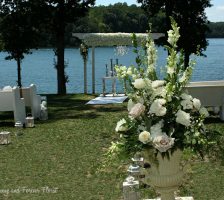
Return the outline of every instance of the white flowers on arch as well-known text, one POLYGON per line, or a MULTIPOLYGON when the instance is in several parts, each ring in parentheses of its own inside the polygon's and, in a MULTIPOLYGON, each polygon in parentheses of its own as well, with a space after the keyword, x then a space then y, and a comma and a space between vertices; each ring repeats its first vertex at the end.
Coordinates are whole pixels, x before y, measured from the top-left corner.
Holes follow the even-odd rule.
MULTIPOLYGON (((131 46, 132 44, 132 33, 73 33, 73 37, 76 37, 83 41, 86 45, 94 47, 105 46, 131 46)), ((138 41, 138 43, 141 44, 141 42, 146 41, 148 34, 146 33, 138 33, 136 34, 138 41)), ((161 33, 152 33, 152 39, 157 39, 165 35, 161 33)))

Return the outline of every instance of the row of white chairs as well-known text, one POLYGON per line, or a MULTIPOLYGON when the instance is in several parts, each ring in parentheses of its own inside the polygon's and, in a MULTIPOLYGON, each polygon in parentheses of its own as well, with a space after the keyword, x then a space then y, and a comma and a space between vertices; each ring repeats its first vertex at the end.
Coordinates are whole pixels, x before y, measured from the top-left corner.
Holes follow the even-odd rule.
POLYGON ((14 115, 14 122, 19 121, 23 123, 24 124, 26 120, 26 107, 30 107, 32 116, 35 118, 39 118, 40 117, 41 105, 41 96, 37 94, 36 85, 32 84, 28 87, 21 88, 16 87, 10 88, 12 87, 4 87, 3 90, 0 90, 0 111, 13 111, 14 115))

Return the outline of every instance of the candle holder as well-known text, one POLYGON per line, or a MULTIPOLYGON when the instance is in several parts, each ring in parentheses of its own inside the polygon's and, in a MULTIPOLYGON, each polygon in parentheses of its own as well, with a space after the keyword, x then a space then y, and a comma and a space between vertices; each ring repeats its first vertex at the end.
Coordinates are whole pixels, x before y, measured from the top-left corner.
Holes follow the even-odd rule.
POLYGON ((126 200, 138 200, 140 199, 139 186, 139 181, 136 181, 135 178, 129 175, 125 180, 123 183, 123 199, 126 200))
POLYGON ((110 59, 111 64, 111 68, 110 75, 113 76, 114 76, 114 75, 113 71, 114 73, 113 65, 113 59, 110 59))
POLYGON ((138 179, 140 174, 140 166, 136 164, 131 164, 128 168, 128 170, 126 171, 128 171, 130 176, 132 176, 136 179, 138 179))
POLYGON ((11 143, 10 132, 6 131, 2 131, 4 132, 0 132, 0 144, 7 144, 11 143))
POLYGON ((16 131, 15 134, 17 136, 23 135, 23 125, 21 121, 17 121, 15 124, 16 131))
POLYGON ((26 127, 31 128, 35 127, 34 126, 34 116, 33 118, 31 114, 27 114, 29 115, 26 117, 26 127))
POLYGON ((106 65, 106 77, 108 77, 109 76, 108 71, 108 65, 106 63, 105 67, 106 65))
POLYGON ((142 167, 143 167, 144 163, 144 158, 142 157, 141 156, 139 153, 136 153, 132 159, 131 157, 132 162, 136 165, 138 165, 142 167))

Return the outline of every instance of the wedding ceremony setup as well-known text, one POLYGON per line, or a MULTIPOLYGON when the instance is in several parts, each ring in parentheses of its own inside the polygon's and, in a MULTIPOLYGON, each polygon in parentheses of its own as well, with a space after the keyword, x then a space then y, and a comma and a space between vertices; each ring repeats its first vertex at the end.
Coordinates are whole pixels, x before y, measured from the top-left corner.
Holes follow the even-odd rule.
MULTIPOLYGON (((166 77, 162 80, 157 78, 156 69, 157 53, 154 42, 152 33, 144 34, 144 42, 137 39, 139 35, 133 35, 132 39, 136 49, 136 53, 139 57, 137 67, 133 66, 126 67, 120 64, 111 62, 110 73, 106 65, 105 77, 102 78, 103 89, 101 95, 90 100, 84 105, 93 106, 112 105, 121 104, 123 107, 124 101, 127 107, 128 113, 128 117, 123 116, 114 128, 115 132, 119 134, 119 141, 113 142, 107 154, 110 163, 115 157, 124 154, 127 160, 129 158, 131 163, 127 168, 127 176, 121 185, 122 200, 138 200, 143 199, 140 188, 144 185, 155 190, 157 196, 145 198, 143 200, 195 200, 192 195, 184 196, 180 197, 178 191, 183 182, 189 168, 188 162, 193 152, 203 157, 207 150, 213 146, 217 141, 208 134, 214 134, 205 128, 204 122, 209 113, 206 108, 218 109, 220 119, 223 120, 223 105, 224 85, 223 81, 189 82, 192 72, 194 66, 194 62, 190 62, 189 66, 185 69, 182 57, 184 56, 177 52, 177 43, 179 39, 179 28, 175 21, 172 21, 172 28, 168 33, 168 42, 170 46, 165 47, 169 53, 167 58, 166 73, 166 77), (123 94, 116 93, 116 81, 121 81, 123 85, 123 94), (112 79, 111 91, 107 92, 105 84, 105 79, 112 79), (142 53, 137 47, 145 43, 145 54, 139 55, 142 53)), ((5 145, 13 145, 15 137, 19 138, 27 131, 22 128, 27 127, 35 127, 36 131, 40 122, 48 119, 46 97, 38 95, 36 86, 32 84, 28 87, 19 88, 17 87, 6 86, 0 91, 1 111, 13 111, 14 115, 15 131, 5 130, 0 134, 0 144, 5 145), (11 135, 14 131, 15 135, 11 135)), ((113 33, 105 37, 114 37, 113 33)), ((59 110, 54 110, 59 113, 56 115, 61 115, 59 110)), ((117 37, 116 42, 121 36, 114 35, 117 37)), ((105 39, 103 45, 108 44, 105 39)), ((41 189, 35 189, 40 193, 41 189)), ((25 190, 19 189, 20 193, 25 190)), ((94 53, 91 58, 94 60, 94 53)), ((93 92, 95 87, 93 82, 93 92)), ((63 102, 60 96, 60 102, 63 102)), ((45 124, 51 121, 47 120, 45 124)), ((114 134, 113 131, 108 134, 114 134)), ((68 101, 66 104, 71 105, 68 101)), ((85 38, 85 42, 89 41, 85 38)))
MULTIPOLYGON (((0 169, 0 200, 145 200, 224 200, 224 79, 223 72, 224 62, 223 22, 209 22, 206 17, 205 9, 212 7, 211 0, 168 1, 158 0, 153 1, 138 0, 132 4, 128 1, 115 3, 110 0, 101 5, 100 0, 60 1, 7 0, 0 3, 0 169)), ((224 4, 213 1, 215 5, 213 12, 220 13, 224 4)))

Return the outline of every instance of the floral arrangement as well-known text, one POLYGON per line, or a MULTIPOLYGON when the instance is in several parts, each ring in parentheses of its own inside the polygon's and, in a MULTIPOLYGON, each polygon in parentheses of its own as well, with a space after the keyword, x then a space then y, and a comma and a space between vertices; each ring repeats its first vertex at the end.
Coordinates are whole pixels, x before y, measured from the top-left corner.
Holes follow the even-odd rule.
POLYGON ((178 27, 175 21, 171 19, 172 23, 172 29, 168 31, 168 41, 169 45, 165 47, 169 53, 167 59, 165 78, 162 80, 158 80, 156 69, 157 51, 154 42, 149 35, 147 40, 143 47, 145 54, 142 56, 140 50, 138 50, 136 36, 133 34, 133 39, 134 51, 137 55, 136 61, 137 67, 116 66, 115 69, 118 77, 123 80, 127 81, 128 85, 128 95, 129 99, 127 108, 128 110, 128 116, 118 121, 115 129, 119 136, 119 141, 112 143, 110 150, 112 152, 124 151, 129 154, 133 154, 146 149, 151 149, 155 152, 165 153, 169 150, 190 148, 196 152, 202 153, 205 146, 209 143, 208 138, 208 134, 203 123, 205 118, 209 115, 207 110, 201 104, 200 100, 195 98, 188 94, 185 88, 190 79, 195 62, 190 61, 188 66, 185 70, 183 51, 177 52, 177 43, 180 36, 178 27))

